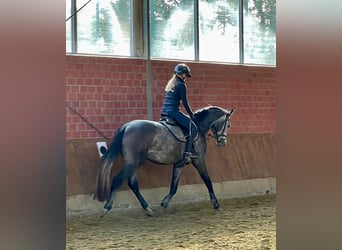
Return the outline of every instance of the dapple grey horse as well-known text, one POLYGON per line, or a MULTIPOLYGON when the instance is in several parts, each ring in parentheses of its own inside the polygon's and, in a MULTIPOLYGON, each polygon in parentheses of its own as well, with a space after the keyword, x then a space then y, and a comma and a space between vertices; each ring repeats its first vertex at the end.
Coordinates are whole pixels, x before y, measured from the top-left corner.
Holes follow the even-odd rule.
POLYGON ((211 202, 215 210, 218 209, 219 205, 212 186, 212 182, 208 174, 207 168, 205 160, 207 147, 206 136, 210 129, 211 130, 218 146, 225 146, 227 138, 228 129, 230 126, 230 118, 235 109, 229 110, 214 106, 209 106, 196 111, 194 114, 194 121, 198 129, 198 135, 193 144, 195 149, 201 156, 191 159, 183 164, 179 164, 183 158, 183 153, 185 145, 185 141, 179 140, 164 123, 160 121, 140 120, 134 120, 127 123, 118 129, 110 145, 108 150, 101 148, 104 154, 98 171, 97 180, 97 189, 96 198, 101 202, 107 200, 104 207, 106 213, 111 210, 115 195, 124 181, 128 180, 128 185, 134 193, 147 215, 153 216, 153 212, 150 208, 140 192, 136 175, 137 169, 147 161, 163 165, 173 165, 172 177, 169 194, 165 196, 161 203, 162 207, 166 208, 177 190, 179 180, 184 165, 191 163, 197 170, 205 184, 208 190, 211 202), (120 153, 123 159, 124 164, 118 174, 111 179, 112 167, 120 153))

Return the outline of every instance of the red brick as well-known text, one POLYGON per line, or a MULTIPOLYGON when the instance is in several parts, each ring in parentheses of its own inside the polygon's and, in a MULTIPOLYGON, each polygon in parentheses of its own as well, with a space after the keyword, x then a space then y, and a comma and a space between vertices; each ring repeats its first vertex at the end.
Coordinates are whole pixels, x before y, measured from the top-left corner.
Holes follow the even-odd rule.
MULTIPOLYGON (((111 133, 124 122, 136 118, 147 117, 146 74, 146 60, 136 59, 88 56, 71 56, 66 56, 66 92, 67 103, 76 108, 80 113, 96 123, 98 127, 105 128, 111 133)), ((218 65, 202 63, 189 63, 194 73, 194 78, 188 80, 189 96, 189 101, 194 110, 210 104, 228 108, 236 106, 237 110, 232 121, 233 126, 230 132, 235 133, 246 133, 275 132, 276 125, 275 120, 276 111, 275 84, 276 70, 272 67, 266 67, 239 65, 218 65)), ((153 80, 152 84, 153 118, 158 119, 164 95, 164 86, 171 76, 175 62, 155 60, 152 63, 153 80)), ((67 139, 76 138, 99 138, 98 134, 89 126, 85 127, 87 133, 78 134, 74 125, 84 123, 81 119, 67 108, 66 115, 67 128, 66 135, 67 139)))

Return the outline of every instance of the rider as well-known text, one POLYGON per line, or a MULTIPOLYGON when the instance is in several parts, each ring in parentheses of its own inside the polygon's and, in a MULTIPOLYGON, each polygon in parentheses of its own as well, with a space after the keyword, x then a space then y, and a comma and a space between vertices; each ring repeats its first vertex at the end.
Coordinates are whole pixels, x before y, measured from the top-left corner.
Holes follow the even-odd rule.
POLYGON ((183 154, 183 161, 187 158, 195 158, 200 155, 193 149, 193 141, 195 137, 197 132, 197 128, 193 120, 193 113, 188 103, 187 98, 187 87, 185 83, 185 79, 190 76, 191 78, 190 69, 186 64, 181 63, 176 65, 174 71, 173 77, 169 80, 165 88, 166 93, 161 111, 162 115, 166 115, 171 117, 178 122, 179 125, 186 129, 190 134, 186 136, 187 142, 186 140, 185 150, 183 154), (189 116, 186 115, 180 111, 180 100, 183 105, 189 116))

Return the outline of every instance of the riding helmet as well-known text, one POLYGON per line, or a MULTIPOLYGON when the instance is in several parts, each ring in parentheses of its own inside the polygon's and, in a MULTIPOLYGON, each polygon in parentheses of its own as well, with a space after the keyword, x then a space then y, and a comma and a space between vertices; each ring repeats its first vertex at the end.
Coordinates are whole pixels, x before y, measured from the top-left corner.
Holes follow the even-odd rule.
POLYGON ((185 73, 187 77, 191 77, 190 70, 190 69, 186 64, 182 63, 181 64, 177 64, 175 67, 174 72, 176 74, 181 74, 185 73))

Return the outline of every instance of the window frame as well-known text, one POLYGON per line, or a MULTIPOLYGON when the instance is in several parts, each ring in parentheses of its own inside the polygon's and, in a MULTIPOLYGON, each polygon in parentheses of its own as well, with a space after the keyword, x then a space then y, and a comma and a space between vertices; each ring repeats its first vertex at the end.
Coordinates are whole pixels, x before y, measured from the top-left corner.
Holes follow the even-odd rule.
MULTIPOLYGON (((123 56, 130 58, 157 59, 173 60, 173 58, 164 58, 151 57, 151 31, 150 0, 143 0, 139 1, 135 0, 129 0, 131 5, 130 12, 131 21, 130 24, 130 33, 131 38, 130 45, 130 56, 123 56)), ((244 34, 244 4, 247 0, 238 0, 239 35, 239 60, 238 64, 254 64, 252 63, 245 63, 244 34)), ((70 17, 71 33, 71 51, 65 54, 82 54, 78 53, 77 18, 77 7, 76 0, 70 0, 71 4, 71 13, 72 17, 70 17)), ((205 60, 200 60, 199 37, 199 0, 194 0, 194 18, 193 22, 194 28, 194 61, 202 62, 205 60)), ((275 64, 257 63, 257 65, 276 66, 276 57, 275 59, 275 64)), ((103 56, 104 54, 87 53, 85 54, 103 56)), ((229 61, 219 61, 222 63, 237 64, 229 61)), ((105 54, 107 56, 116 56, 113 54, 105 54)))

